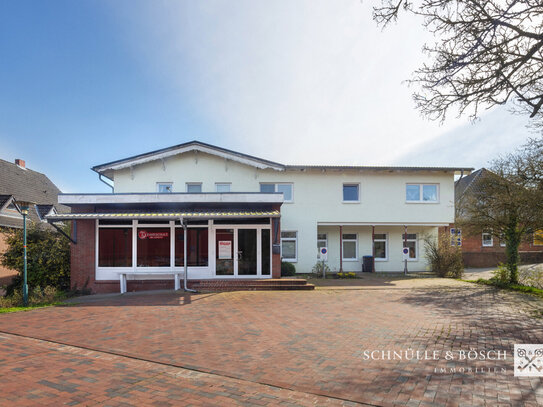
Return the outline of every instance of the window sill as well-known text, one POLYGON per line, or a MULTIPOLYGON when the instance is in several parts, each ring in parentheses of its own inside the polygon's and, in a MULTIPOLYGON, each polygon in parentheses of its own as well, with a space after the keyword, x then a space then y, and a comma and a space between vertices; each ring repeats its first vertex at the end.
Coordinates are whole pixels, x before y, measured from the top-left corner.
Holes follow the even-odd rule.
POLYGON ((441 202, 437 201, 405 201, 406 204, 438 204, 441 202))
POLYGON ((359 260, 358 259, 354 259, 350 258, 348 259, 342 259, 343 262, 359 262, 359 260))
POLYGON ((374 258, 374 261, 379 262, 386 262, 390 259, 386 258, 374 258))
POLYGON ((342 201, 343 204, 359 204, 362 202, 360 201, 342 201))
POLYGON ((282 258, 281 260, 282 262, 297 263, 297 259, 288 259, 282 258))

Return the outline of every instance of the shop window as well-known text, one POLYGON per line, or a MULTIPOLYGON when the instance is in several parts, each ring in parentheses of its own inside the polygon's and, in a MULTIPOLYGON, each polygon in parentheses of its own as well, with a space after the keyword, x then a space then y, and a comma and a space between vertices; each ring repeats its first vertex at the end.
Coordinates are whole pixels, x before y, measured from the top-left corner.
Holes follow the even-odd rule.
POLYGON ((137 228, 137 267, 170 267, 170 228, 137 228))
MULTIPOLYGON (((191 267, 203 267, 208 266, 209 261, 208 252, 208 228, 187 228, 187 264, 191 267)), ((183 228, 175 228, 175 267, 184 267, 184 233, 183 228)))
POLYGON ((132 267, 132 228, 99 228, 98 261, 98 267, 132 267))

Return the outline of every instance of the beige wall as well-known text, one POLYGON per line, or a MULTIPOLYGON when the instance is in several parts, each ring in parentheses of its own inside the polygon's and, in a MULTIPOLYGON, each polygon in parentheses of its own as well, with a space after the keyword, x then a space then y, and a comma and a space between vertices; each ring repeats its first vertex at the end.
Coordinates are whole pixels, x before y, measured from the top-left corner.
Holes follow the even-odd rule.
MULTIPOLYGON (((215 192, 215 183, 230 182, 232 192, 259 192, 259 183, 264 182, 293 182, 294 202, 282 204, 282 230, 298 231, 298 253, 297 270, 307 273, 316 262, 316 247, 317 225, 322 222, 339 223, 399 223, 447 224, 454 221, 454 174, 450 172, 407 172, 403 171, 371 172, 356 170, 320 170, 292 171, 260 170, 253 167, 203 153, 190 152, 183 154, 117 171, 114 175, 115 192, 157 192, 157 182, 173 182, 173 192, 186 192, 186 182, 202 182, 202 192, 215 192), (405 183, 439 183, 439 202, 430 204, 405 202, 405 183), (343 183, 360 183, 361 203, 342 203, 343 183)), ((368 254, 366 247, 371 246, 371 228, 359 227, 360 256, 368 254)), ((403 269, 402 261, 392 256, 389 263, 378 267, 391 272, 403 269)), ((401 238, 402 228, 395 227, 399 230, 391 232, 390 249, 399 251, 397 256, 401 256, 401 241, 398 249, 396 240, 401 238)), ((425 270, 425 261, 421 255, 416 265, 418 269, 425 270)), ((330 261, 332 267, 339 267, 339 259, 330 261)), ((351 264, 352 268, 360 268, 360 261, 351 264)), ((330 245, 339 244, 339 230, 336 244, 330 238, 330 245)))

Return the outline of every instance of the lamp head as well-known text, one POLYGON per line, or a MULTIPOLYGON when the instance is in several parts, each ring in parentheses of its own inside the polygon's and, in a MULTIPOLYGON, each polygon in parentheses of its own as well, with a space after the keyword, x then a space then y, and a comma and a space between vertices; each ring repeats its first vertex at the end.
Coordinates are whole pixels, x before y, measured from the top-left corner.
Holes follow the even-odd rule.
POLYGON ((28 215, 29 207, 35 203, 31 201, 21 200, 15 200, 16 207, 18 208, 19 212, 23 215, 28 215))

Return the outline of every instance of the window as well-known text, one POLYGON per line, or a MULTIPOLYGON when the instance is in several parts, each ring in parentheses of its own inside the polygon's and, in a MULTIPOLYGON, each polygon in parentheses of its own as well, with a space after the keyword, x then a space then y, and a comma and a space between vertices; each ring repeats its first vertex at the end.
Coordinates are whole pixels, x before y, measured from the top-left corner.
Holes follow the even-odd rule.
POLYGON ((439 199, 438 196, 438 184, 406 184, 406 201, 409 202, 435 203, 437 203, 439 199))
POLYGON ((543 246, 543 229, 542 229, 534 232, 533 239, 533 245, 536 246, 543 246))
POLYGON ((297 261, 297 231, 281 231, 281 254, 282 260, 286 261, 295 262, 297 261))
POLYGON ((322 247, 327 247, 327 234, 323 233, 325 234, 318 234, 317 237, 317 248, 319 249, 319 253, 322 247))
MULTIPOLYGON (((208 254, 208 228, 187 228, 187 265, 192 267, 203 266, 208 266, 209 257, 208 254)), ((183 228, 175 228, 175 267, 184 267, 184 233, 183 228)))
POLYGON ((461 247, 462 245, 462 230, 459 228, 451 228, 450 231, 450 240, 451 246, 456 247, 461 247))
POLYGON ((502 232, 499 237, 500 247, 506 247, 506 243, 505 236, 502 232))
POLYGON ((149 228, 137 228, 137 267, 170 267, 170 228, 160 228, 153 227, 149 228))
POLYGON ((485 247, 492 247, 493 245, 493 238, 492 233, 488 232, 483 232, 482 235, 482 246, 485 247))
POLYGON ((160 193, 171 193, 172 191, 173 184, 171 183, 157 183, 157 192, 160 193))
POLYGON ((221 193, 229 193, 231 189, 231 184, 229 183, 217 183, 215 184, 216 190, 216 192, 221 193))
POLYGON ((201 193, 202 191, 202 184, 200 183, 187 183, 186 185, 186 189, 187 193, 201 193))
POLYGON ((345 261, 357 261, 357 234, 342 234, 342 259, 345 261))
POLYGON ((284 202, 293 202, 293 183, 276 183, 278 184, 270 183, 260 183, 260 192, 265 193, 283 193, 284 202))
POLYGON ((132 267, 132 227, 120 227, 118 228, 100 228, 99 231, 98 258, 98 267, 132 267))
POLYGON ((359 184, 343 184, 343 202, 358 202, 360 201, 359 192, 359 184))
POLYGON ((417 260, 418 253, 417 252, 417 234, 402 234, 402 238, 403 248, 408 248, 409 250, 409 259, 412 260, 417 260))
POLYGON ((373 242, 374 248, 374 256, 376 261, 383 261, 388 259, 387 246, 387 234, 374 234, 374 238, 373 242))

